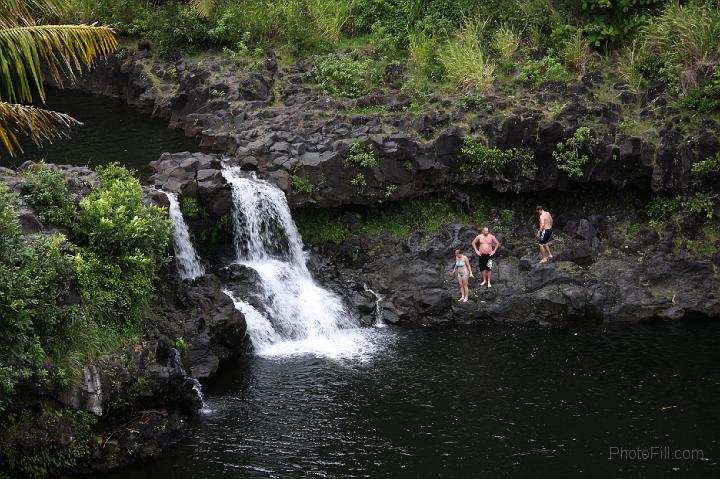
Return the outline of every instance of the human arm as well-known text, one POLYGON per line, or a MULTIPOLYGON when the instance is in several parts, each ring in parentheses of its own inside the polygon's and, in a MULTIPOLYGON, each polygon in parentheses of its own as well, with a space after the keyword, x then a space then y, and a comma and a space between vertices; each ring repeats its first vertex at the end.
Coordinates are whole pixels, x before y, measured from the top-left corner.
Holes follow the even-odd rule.
POLYGON ((495 246, 491 253, 491 256, 494 256, 500 246, 500 243, 498 239, 494 236, 492 237, 492 241, 495 245, 495 246))
POLYGON ((473 240, 471 244, 476 254, 479 255, 481 254, 477 246, 477 242, 478 244, 480 240, 479 236, 476 236, 474 240, 473 240))
POLYGON ((473 275, 471 264, 469 259, 465 256, 464 257, 465 263, 469 273, 470 277, 474 277, 474 273, 473 275))

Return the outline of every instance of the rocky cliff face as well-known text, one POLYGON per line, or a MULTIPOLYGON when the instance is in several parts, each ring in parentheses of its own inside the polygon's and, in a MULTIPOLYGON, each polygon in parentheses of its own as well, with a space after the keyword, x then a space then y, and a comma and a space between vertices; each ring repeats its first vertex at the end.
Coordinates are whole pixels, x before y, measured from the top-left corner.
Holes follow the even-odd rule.
POLYGON ((593 71, 571 86, 549 84, 532 89, 487 96, 468 94, 432 94, 419 106, 402 89, 404 78, 402 68, 387 69, 384 84, 365 96, 355 99, 326 96, 315 85, 313 62, 308 59, 278 71, 274 57, 266 58, 264 71, 246 70, 223 58, 184 59, 170 64, 153 58, 145 51, 131 53, 121 60, 114 58, 98 68, 79 86, 86 90, 118 96, 152 115, 168 119, 171 125, 200 140, 201 145, 224 155, 228 161, 272 179, 287 193, 294 207, 311 204, 321 207, 375 204, 378 200, 393 201, 442 192, 459 185, 483 185, 495 190, 519 193, 568 189, 574 185, 603 184, 614 190, 632 187, 654 192, 677 191, 691 186, 691 165, 720 151, 719 126, 715 119, 694 120, 670 106, 660 84, 641 95, 630 92, 622 83, 612 85, 608 101, 602 101, 598 86, 605 81, 601 72, 593 71), (582 175, 575 178, 558 169, 553 153, 559 142, 567 140, 579 127, 589 127, 593 141, 583 148, 590 160, 582 166, 582 175), (460 150, 466 137, 488 147, 515 152, 511 161, 496 169, 470 164, 460 150), (636 137, 627 133, 620 103, 638 102, 642 121, 654 126, 636 137), (369 164, 354 164, 350 145, 358 141, 375 160, 369 164))

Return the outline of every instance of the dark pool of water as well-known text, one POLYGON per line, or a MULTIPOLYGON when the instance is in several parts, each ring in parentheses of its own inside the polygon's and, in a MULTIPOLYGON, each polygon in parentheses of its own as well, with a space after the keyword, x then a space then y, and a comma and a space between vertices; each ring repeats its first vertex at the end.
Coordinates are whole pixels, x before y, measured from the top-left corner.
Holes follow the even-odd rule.
POLYGON ((718 477, 720 415, 717 404, 720 394, 720 325, 682 325, 569 328, 565 329, 503 328, 405 331, 387 328, 373 332, 379 351, 364 359, 333 360, 308 357, 265 358, 251 357, 227 367, 204 389, 211 412, 196 419, 195 437, 152 464, 110 476, 114 478, 158 479, 353 477, 383 478, 568 477, 718 477), (701 450, 705 460, 638 459, 610 457, 611 448, 646 449, 656 447, 701 450))
POLYGON ((145 175, 149 172, 148 163, 157 159, 164 152, 195 151, 199 150, 196 140, 185 137, 182 133, 169 129, 166 120, 152 119, 140 113, 120 100, 99 96, 65 90, 61 91, 51 89, 47 91, 47 104, 38 106, 69 114, 85 124, 73 128, 70 139, 56 140, 51 144, 46 143, 40 148, 28 141, 23 142, 24 153, 19 153, 15 159, 8 159, 3 153, 1 162, 6 166, 16 166, 27 160, 38 161, 44 159, 48 162, 86 166, 95 166, 116 161, 145 175))

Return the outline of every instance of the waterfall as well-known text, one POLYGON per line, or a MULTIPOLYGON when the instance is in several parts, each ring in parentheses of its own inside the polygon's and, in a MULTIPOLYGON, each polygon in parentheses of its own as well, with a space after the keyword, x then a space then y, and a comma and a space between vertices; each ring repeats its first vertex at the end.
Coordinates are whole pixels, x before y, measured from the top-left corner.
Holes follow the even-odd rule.
POLYGON ((257 299, 262 303, 262 312, 241 299, 236 298, 228 291, 237 308, 245 314, 249 336, 257 353, 268 355, 280 355, 310 353, 326 356, 345 356, 366 349, 365 339, 356 322, 345 309, 339 297, 315 283, 307 267, 301 238, 293 221, 284 193, 275 186, 235 167, 225 167, 222 174, 231 186, 234 206, 233 217, 235 232, 236 262, 256 271, 260 277, 263 296, 257 299))
POLYGON ((183 217, 177 197, 174 193, 169 192, 165 192, 170 203, 169 214, 174 225, 173 242, 178 273, 181 279, 193 279, 205 274, 205 272, 198 255, 190 239, 188 227, 183 217))
POLYGON ((383 318, 381 302, 383 301, 384 297, 371 289, 365 284, 363 284, 364 290, 372 294, 376 298, 375 305, 375 321, 374 326, 380 328, 386 327, 384 322, 383 318))

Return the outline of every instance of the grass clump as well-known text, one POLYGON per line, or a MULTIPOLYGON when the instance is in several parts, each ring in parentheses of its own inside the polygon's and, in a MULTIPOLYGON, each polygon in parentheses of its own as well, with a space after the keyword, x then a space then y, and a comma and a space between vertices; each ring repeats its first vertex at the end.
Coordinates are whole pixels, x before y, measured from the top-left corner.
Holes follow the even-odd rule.
POLYGON ((713 113, 720 112, 720 68, 716 68, 712 79, 698 87, 690 90, 683 96, 682 101, 683 106, 690 109, 695 110, 701 113, 713 113))
POLYGON ((530 59, 521 66, 518 75, 518 81, 524 84, 531 85, 536 85, 548 82, 554 82, 561 83, 570 80, 571 76, 563 64, 551 49, 544 57, 538 60, 530 59))
POLYGON ((712 220, 714 215, 714 204, 712 199, 709 194, 701 192, 696 192, 687 202, 688 209, 692 214, 703 215, 708 220, 712 220))
POLYGON ((479 21, 468 21, 462 31, 446 43, 440 55, 440 60, 448 77, 454 84, 463 88, 471 88, 486 92, 492 87, 495 76, 496 64, 491 61, 482 47, 482 40, 486 23, 479 21))
POLYGON ((588 155, 583 153, 595 142, 595 138, 591 130, 587 127, 581 127, 576 130, 571 138, 557 144, 552 154, 560 171, 563 171, 573 178, 581 178, 584 173, 582 168, 588 163, 589 159, 588 155))

